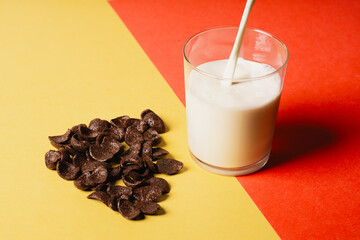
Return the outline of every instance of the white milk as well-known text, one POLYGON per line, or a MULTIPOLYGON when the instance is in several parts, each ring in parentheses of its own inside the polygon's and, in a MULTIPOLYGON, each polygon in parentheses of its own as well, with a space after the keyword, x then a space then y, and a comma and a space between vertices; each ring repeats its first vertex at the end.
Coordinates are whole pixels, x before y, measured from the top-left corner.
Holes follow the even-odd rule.
MULTIPOLYGON (((273 135, 280 97, 281 87, 281 80, 279 75, 275 74, 263 79, 238 83, 231 85, 221 84, 221 81, 192 70, 189 74, 186 85, 186 105, 189 148, 193 155, 203 162, 215 166, 225 168, 238 168, 250 165, 259 161, 269 154, 273 135)), ((266 75, 276 70, 271 66, 250 61, 239 58, 234 78, 250 78, 266 75)), ((197 67, 206 72, 221 77, 226 66, 227 60, 208 62, 197 67)))

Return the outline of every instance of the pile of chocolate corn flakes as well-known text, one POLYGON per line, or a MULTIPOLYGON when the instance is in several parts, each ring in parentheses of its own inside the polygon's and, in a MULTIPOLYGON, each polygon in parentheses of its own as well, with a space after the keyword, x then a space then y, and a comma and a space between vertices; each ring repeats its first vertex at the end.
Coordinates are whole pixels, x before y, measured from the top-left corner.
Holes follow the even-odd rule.
POLYGON ((92 120, 88 126, 84 124, 77 125, 68 130, 65 134, 58 136, 49 136, 50 143, 58 150, 50 150, 45 155, 45 163, 48 169, 56 170, 59 176, 67 180, 74 180, 74 184, 78 189, 86 191, 93 191, 87 198, 99 200, 115 211, 119 211, 124 218, 131 219, 141 219, 146 214, 156 214, 161 207, 157 202, 162 196, 170 191, 170 187, 165 179, 153 176, 157 173, 162 173, 170 175, 178 173, 183 168, 183 162, 164 157, 169 154, 164 148, 156 147, 161 141, 160 134, 165 132, 165 125, 161 118, 148 108, 141 113, 141 119, 131 118, 127 116, 123 116, 113 119, 109 122, 98 118, 92 120), (121 179, 125 186, 116 185, 116 181, 121 179))

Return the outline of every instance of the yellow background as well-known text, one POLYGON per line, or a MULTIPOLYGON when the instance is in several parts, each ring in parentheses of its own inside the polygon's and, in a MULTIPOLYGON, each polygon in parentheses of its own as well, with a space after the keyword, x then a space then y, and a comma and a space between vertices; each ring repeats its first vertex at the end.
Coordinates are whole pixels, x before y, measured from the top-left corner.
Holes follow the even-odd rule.
POLYGON ((154 66, 107 2, 103 0, 57 0, 23 1, 0 1, 0 135, 0 177, 1 187, 0 210, 0 239, 123 239, 235 239, 278 239, 277 235, 235 178, 218 176, 202 170, 193 163, 187 151, 185 109, 154 66), (95 117, 108 119, 127 114, 136 118, 144 108, 151 108, 163 118, 170 130, 162 135, 166 148, 174 158, 184 162, 185 167, 181 174, 165 177, 173 187, 166 200, 159 203, 166 213, 160 216, 148 216, 142 221, 128 221, 98 201, 86 199, 89 192, 83 192, 75 188, 72 182, 61 179, 55 171, 48 170, 44 163, 44 154, 52 148, 46 136, 62 134, 67 128, 79 123, 87 123, 95 117))

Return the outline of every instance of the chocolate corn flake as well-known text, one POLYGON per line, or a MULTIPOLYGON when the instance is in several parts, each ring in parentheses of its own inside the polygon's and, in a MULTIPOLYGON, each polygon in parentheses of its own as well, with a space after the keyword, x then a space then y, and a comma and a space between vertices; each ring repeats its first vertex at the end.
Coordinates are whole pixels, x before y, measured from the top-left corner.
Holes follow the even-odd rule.
POLYGON ((133 193, 132 189, 131 187, 127 187, 115 185, 109 185, 106 190, 107 192, 110 196, 114 196, 118 198, 125 199, 129 200, 131 197, 133 193))
POLYGON ((45 155, 45 161, 46 167, 52 170, 56 169, 57 162, 61 159, 61 153, 57 151, 53 150, 49 150, 45 155))
POLYGON ((153 202, 158 200, 162 195, 162 191, 159 187, 150 185, 146 186, 145 186, 137 188, 134 191, 134 198, 141 201, 148 201, 153 202))
POLYGON ((165 125, 161 118, 156 114, 152 111, 148 109, 146 113, 142 114, 143 116, 142 120, 146 122, 150 127, 154 129, 159 133, 164 133, 165 131, 165 125))
POLYGON ((124 199, 119 199, 118 204, 118 210, 123 217, 129 219, 134 219, 140 215, 141 213, 141 211, 136 207, 134 205, 131 201, 124 199))
POLYGON ((132 126, 131 126, 127 128, 125 135, 125 142, 130 146, 131 146, 138 143, 142 144, 144 141, 144 137, 142 133, 138 131, 136 127, 132 126))
POLYGON ((124 140, 125 134, 125 130, 126 129, 115 126, 114 127, 105 129, 101 132, 103 135, 107 135, 111 137, 120 142, 123 142, 124 140))
POLYGON ((179 161, 172 159, 159 159, 156 164, 159 172, 170 175, 178 173, 183 167, 183 163, 179 161))
POLYGON ((56 136, 50 136, 48 137, 52 145, 56 148, 58 148, 67 142, 70 138, 72 134, 72 132, 69 128, 66 133, 62 135, 56 136))
POLYGON ((91 186, 89 179, 89 177, 91 174, 91 172, 86 172, 84 173, 77 178, 74 182, 75 187, 81 190, 88 190, 91 186))
POLYGON ((115 154, 122 150, 122 146, 120 142, 119 142, 113 138, 109 136, 105 136, 103 139, 102 143, 99 145, 101 145, 106 149, 113 154, 115 154))
POLYGON ((121 178, 121 170, 122 170, 120 165, 117 166, 112 168, 109 173, 109 178, 116 180, 120 178, 121 178))
POLYGON ((166 180, 162 178, 154 177, 149 179, 146 182, 152 186, 156 186, 156 187, 160 188, 163 194, 165 193, 169 193, 170 191, 170 186, 166 180))
POLYGON ((125 175, 130 175, 128 174, 132 171, 139 171, 143 168, 138 165, 132 164, 130 164, 128 165, 123 166, 122 173, 123 177, 125 175))
POLYGON ((102 202, 106 205, 108 205, 110 200, 110 196, 105 192, 101 191, 96 191, 92 193, 87 196, 88 199, 93 199, 98 200, 102 202))
POLYGON ((97 186, 92 188, 93 191, 98 191, 107 192, 107 188, 108 188, 110 184, 108 183, 102 183, 98 185, 97 186))
POLYGON ((149 109, 145 109, 147 110, 142 111, 140 115, 142 120, 143 120, 146 114, 153 112, 153 111, 149 109))
MULTIPOLYGON (((71 146, 69 145, 63 145, 62 148, 67 152, 69 153, 67 154, 74 155, 78 152, 71 146)), ((61 149, 60 147, 59 151, 61 149)))
POLYGON ((96 132, 101 132, 106 129, 109 128, 110 128, 110 123, 108 121, 99 119, 100 118, 96 118, 92 120, 89 124, 89 129, 96 132))
POLYGON ((89 147, 90 145, 88 141, 79 140, 79 138, 77 134, 75 134, 71 137, 70 141, 71 147, 75 150, 79 152, 86 152, 86 151, 89 147))
POLYGON ((79 137, 80 140, 89 140, 87 141, 95 140, 95 139, 99 133, 90 129, 84 124, 79 124, 77 128, 77 133, 79 137))
POLYGON ((150 141, 146 141, 143 145, 142 152, 142 156, 146 155, 150 157, 151 157, 153 153, 152 142, 150 141))
POLYGON ((146 165, 150 170, 151 171, 154 173, 158 173, 159 172, 156 165, 153 163, 153 159, 149 156, 148 155, 144 155, 143 158, 146 164, 146 165))
POLYGON ((73 157, 72 161, 75 166, 80 167, 80 169, 83 173, 84 172, 83 170, 83 166, 87 161, 87 159, 86 155, 85 155, 81 153, 76 153, 73 157))
MULTIPOLYGON (((112 209, 114 211, 118 211, 118 202, 120 198, 119 198, 115 196, 111 196, 109 201, 108 203, 108 207, 112 209)), ((126 200, 128 200, 127 198, 126 200)))
POLYGON ((88 180, 91 186, 96 186, 94 185, 100 184, 106 182, 108 175, 108 171, 106 167, 102 166, 98 166, 95 170, 91 172, 92 173, 88 176, 88 180))
POLYGON ((58 160, 56 167, 58 175, 64 179, 68 180, 72 180, 76 178, 80 172, 80 168, 71 163, 68 162, 64 160, 60 160, 59 162, 58 160))
POLYGON ((102 166, 106 168, 106 169, 110 168, 110 165, 108 163, 99 161, 91 160, 85 160, 83 163, 82 161, 81 170, 83 173, 87 172, 91 172, 93 171, 100 166, 102 166))
POLYGON ((149 126, 145 121, 141 120, 140 120, 139 124, 136 126, 137 130, 142 133, 144 133, 149 127, 149 126))
POLYGON ((163 194, 167 194, 170 190, 170 186, 165 179, 154 177, 155 173, 175 174, 181 170, 182 163, 173 159, 160 159, 169 153, 164 148, 154 148, 161 140, 159 133, 165 132, 165 125, 159 116, 149 109, 141 112, 141 119, 124 116, 112 119, 110 122, 97 118, 90 121, 89 125, 83 124, 76 125, 62 135, 49 137, 50 143, 59 150, 50 150, 45 155, 45 164, 48 169, 56 169, 60 177, 69 180, 74 180, 74 187, 85 191, 90 190, 95 191, 88 195, 88 199, 95 199, 102 202, 114 211, 118 211, 124 217, 128 219, 138 219, 145 214, 156 214, 161 206, 156 203, 163 194), (122 181, 125 186, 115 185, 116 181, 122 181), (124 148, 128 151, 123 152, 124 148))
POLYGON ((70 154, 71 154, 69 150, 65 148, 59 148, 58 151, 61 155, 60 161, 61 160, 62 160, 70 162, 71 159, 70 154))
POLYGON ((135 156, 139 156, 141 152, 142 146, 142 144, 140 143, 136 143, 132 145, 131 145, 129 149, 125 152, 124 156, 132 155, 135 156))
POLYGON ((117 153, 122 149, 122 147, 121 143, 114 139, 108 136, 104 136, 104 137, 101 144, 95 144, 91 146, 90 145, 89 151, 90 155, 94 160, 101 161, 105 161, 110 159, 117 153))
POLYGON ((153 144, 151 145, 154 146, 160 143, 161 139, 160 135, 158 133, 155 129, 151 128, 149 129, 145 132, 143 136, 145 141, 149 141, 153 144))
POLYGON ((122 128, 126 128, 130 126, 131 124, 131 122, 130 117, 125 115, 126 116, 122 116, 111 120, 110 123, 115 126, 122 128))
POLYGON ((160 158, 165 156, 170 153, 166 150, 162 148, 153 148, 152 151, 152 157, 155 158, 160 158))
POLYGON ((125 175, 121 176, 123 177, 122 179, 124 184, 128 187, 135 188, 145 185, 145 179, 141 179, 137 180, 133 178, 129 175, 125 175))
POLYGON ((139 156, 133 155, 127 155, 129 156, 124 156, 121 161, 122 166, 129 165, 138 165, 139 167, 143 167, 144 165, 143 159, 139 156))
POLYGON ((146 214, 150 214, 150 215, 154 214, 160 209, 160 205, 154 202, 142 201, 137 201, 135 206, 143 213, 146 214))
POLYGON ((95 160, 98 161, 105 161, 110 159, 115 155, 112 152, 108 152, 106 148, 100 145, 92 145, 90 148, 89 152, 91 157, 95 160))
POLYGON ((74 181, 74 185, 79 189, 82 190, 86 190, 90 188, 94 188, 100 184, 104 183, 106 182, 108 177, 108 173, 107 169, 103 166, 98 166, 94 171, 90 172, 85 172, 79 177, 74 181))

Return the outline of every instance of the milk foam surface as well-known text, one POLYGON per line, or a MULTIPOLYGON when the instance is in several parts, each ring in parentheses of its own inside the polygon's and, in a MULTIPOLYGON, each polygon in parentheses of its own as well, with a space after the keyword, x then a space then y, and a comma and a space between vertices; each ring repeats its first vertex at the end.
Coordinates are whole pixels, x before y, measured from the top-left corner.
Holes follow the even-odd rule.
MULTIPOLYGON (((210 78, 203 74, 193 71, 190 74, 189 79, 197 79, 195 80, 189 80, 189 88, 192 94, 200 99, 212 104, 223 107, 243 109, 249 108, 265 104, 279 95, 281 82, 279 75, 275 74, 275 75, 267 78, 254 81, 250 81, 234 84, 230 86, 222 84, 221 80, 210 78)), ((237 63, 237 67, 234 75, 234 79, 243 78, 253 78, 267 75, 275 71, 275 69, 268 65, 245 60, 240 58, 237 63)), ((220 60, 218 61, 208 62, 199 66, 198 69, 216 76, 221 77, 226 66, 228 60, 220 60)))
MULTIPOLYGON (((211 165, 226 168, 238 168, 253 164, 265 157, 270 151, 280 97, 281 89, 281 80, 279 74, 274 74, 267 77, 251 81, 238 82, 232 85, 223 85, 220 80, 228 60, 218 60, 200 65, 196 68, 212 75, 219 76, 219 80, 192 69, 188 77, 186 89, 186 103, 189 147, 192 153, 200 160, 211 165)), ((267 75, 275 71, 271 66, 250 61, 239 58, 234 78, 253 78, 267 75)))

